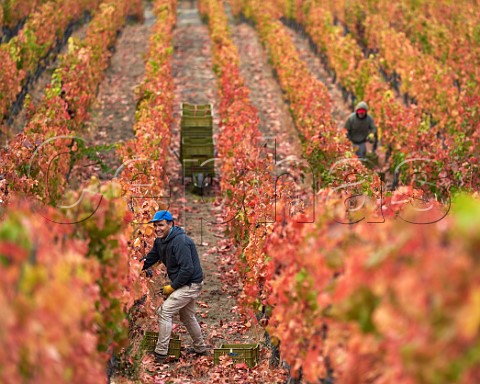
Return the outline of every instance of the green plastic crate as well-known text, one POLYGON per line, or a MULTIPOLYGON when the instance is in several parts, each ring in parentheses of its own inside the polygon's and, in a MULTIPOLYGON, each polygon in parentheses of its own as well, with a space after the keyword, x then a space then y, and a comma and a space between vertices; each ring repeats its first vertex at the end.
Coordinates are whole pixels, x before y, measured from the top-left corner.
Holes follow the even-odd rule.
POLYGON ((181 106, 182 111, 211 111, 212 109, 212 105, 210 104, 196 104, 182 103, 181 106))
POLYGON ((181 143, 182 145, 203 146, 212 146, 213 148, 213 140, 211 136, 210 137, 194 136, 183 136, 182 139, 181 143))
POLYGON ((206 177, 214 177, 214 163, 212 160, 203 166, 200 165, 206 161, 214 158, 213 128, 212 109, 212 104, 195 105, 195 104, 182 103, 182 116, 180 124, 181 129, 180 158, 183 166, 184 176, 191 177, 201 173, 206 177))
POLYGON ((214 157, 214 147, 213 142, 211 138, 195 137, 189 137, 187 138, 183 138, 181 144, 180 153, 181 161, 189 159, 195 160, 196 159, 204 159, 201 161, 197 163, 199 164, 206 160, 210 159, 214 157))
POLYGON ((183 109, 181 113, 182 118, 185 117, 201 117, 212 116, 211 109, 197 109, 199 110, 191 109, 183 109))
POLYGON ((251 368, 258 364, 260 358, 259 349, 259 344, 222 344, 220 348, 214 348, 214 364, 218 364, 220 361, 220 356, 225 355, 230 356, 235 363, 246 363, 247 366, 251 368))
MULTIPOLYGON (((142 350, 149 352, 154 352, 157 342, 158 336, 158 332, 146 331, 142 343, 142 350)), ((176 334, 172 334, 169 342, 168 355, 173 356, 178 359, 180 356, 181 343, 180 336, 176 334)))
POLYGON ((183 143, 181 150, 181 160, 189 159, 204 158, 208 159, 213 158, 214 152, 213 143, 183 143))
POLYGON ((180 124, 181 127, 212 127, 213 125, 213 121, 212 116, 182 116, 180 124))
POLYGON ((189 137, 200 137, 207 138, 211 140, 212 140, 213 132, 212 127, 182 127, 180 133, 182 137, 182 140, 189 137))

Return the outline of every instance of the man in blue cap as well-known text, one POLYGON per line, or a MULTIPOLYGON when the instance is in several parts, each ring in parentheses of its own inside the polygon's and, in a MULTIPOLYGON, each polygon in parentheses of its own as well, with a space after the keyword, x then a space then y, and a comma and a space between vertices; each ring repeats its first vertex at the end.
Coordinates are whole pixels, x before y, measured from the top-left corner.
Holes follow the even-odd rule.
POLYGON ((169 341, 171 336, 173 315, 179 313, 180 319, 185 325, 193 341, 193 352, 199 355, 207 355, 207 349, 198 323, 195 314, 195 303, 201 292, 203 283, 203 273, 197 251, 193 240, 187 236, 183 229, 174 225, 173 217, 169 211, 163 210, 157 212, 149 223, 153 223, 157 237, 151 250, 146 256, 142 270, 146 270, 159 261, 165 264, 171 284, 163 286, 163 293, 167 298, 159 310, 159 335, 155 350, 155 358, 158 363, 164 363, 167 357, 169 341))

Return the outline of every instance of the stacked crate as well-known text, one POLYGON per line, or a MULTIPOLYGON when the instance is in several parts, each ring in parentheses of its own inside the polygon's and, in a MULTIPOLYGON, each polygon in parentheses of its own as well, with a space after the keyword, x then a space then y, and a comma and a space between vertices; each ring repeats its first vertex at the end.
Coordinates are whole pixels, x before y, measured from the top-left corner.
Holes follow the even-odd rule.
POLYGON ((211 104, 198 105, 182 103, 181 107, 182 111, 181 120, 181 138, 180 157, 183 167, 184 177, 192 177, 195 183, 199 179, 213 178, 214 174, 214 158, 213 129, 212 108, 211 104))

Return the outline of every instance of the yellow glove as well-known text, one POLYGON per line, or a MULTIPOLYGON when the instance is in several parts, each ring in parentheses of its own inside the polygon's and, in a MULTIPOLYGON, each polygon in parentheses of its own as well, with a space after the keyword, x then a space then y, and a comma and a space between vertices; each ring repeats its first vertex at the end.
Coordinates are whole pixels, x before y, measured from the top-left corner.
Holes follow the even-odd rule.
POLYGON ((375 137, 374 133, 370 133, 367 137, 367 140, 371 143, 373 143, 375 141, 375 137))
POLYGON ((175 289, 172 288, 171 285, 167 285, 163 287, 162 291, 163 295, 169 296, 170 294, 174 292, 175 289))

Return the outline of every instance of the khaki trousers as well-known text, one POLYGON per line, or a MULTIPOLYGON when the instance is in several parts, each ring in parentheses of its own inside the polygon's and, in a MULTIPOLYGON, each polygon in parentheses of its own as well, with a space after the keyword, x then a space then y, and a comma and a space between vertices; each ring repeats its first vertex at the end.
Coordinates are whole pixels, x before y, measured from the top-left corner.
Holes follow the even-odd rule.
POLYGON ((155 352, 162 355, 167 355, 169 342, 171 336, 173 316, 178 312, 180 316, 180 319, 185 326, 193 341, 193 347, 196 352, 202 352, 207 349, 198 323, 195 315, 196 307, 196 300, 201 292, 203 283, 192 283, 191 286, 183 286, 173 292, 158 310, 159 320, 159 335, 156 346, 155 352))

